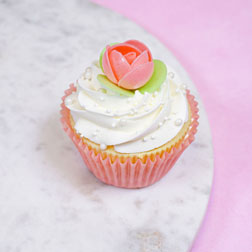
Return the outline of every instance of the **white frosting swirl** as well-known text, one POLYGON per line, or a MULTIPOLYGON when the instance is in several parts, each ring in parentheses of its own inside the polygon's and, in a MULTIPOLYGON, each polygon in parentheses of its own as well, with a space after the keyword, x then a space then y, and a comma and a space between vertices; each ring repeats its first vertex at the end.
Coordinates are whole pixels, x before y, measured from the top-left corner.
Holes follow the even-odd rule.
MULTIPOLYGON (((164 144, 173 138, 179 132, 183 125, 187 121, 188 111, 187 99, 184 94, 184 90, 177 88, 174 84, 170 84, 169 77, 162 85, 161 89, 152 94, 149 93, 141 94, 138 90, 133 97, 126 97, 107 89, 100 85, 97 79, 97 74, 103 73, 96 63, 89 68, 86 71, 76 82, 77 91, 68 96, 65 101, 65 105, 71 110, 71 114, 75 123, 75 130, 81 135, 100 145, 103 150, 109 145, 113 145, 116 151, 123 153, 133 153, 147 151, 158 147, 164 144)), ((171 71, 169 67, 167 72, 171 71)))

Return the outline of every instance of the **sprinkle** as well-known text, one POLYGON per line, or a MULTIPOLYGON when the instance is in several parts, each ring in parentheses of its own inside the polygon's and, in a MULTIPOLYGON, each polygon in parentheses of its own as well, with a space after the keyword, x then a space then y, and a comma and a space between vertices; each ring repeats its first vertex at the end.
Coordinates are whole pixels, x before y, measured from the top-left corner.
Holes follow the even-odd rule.
POLYGON ((155 137, 153 134, 151 137, 152 140, 156 138, 155 137))
POLYGON ((164 118, 165 122, 166 121, 169 119, 166 115, 164 118))
POLYGON ((108 109, 106 109, 106 113, 108 113, 108 114, 112 112, 108 109))
POLYGON ((145 136, 142 140, 144 141, 142 142, 146 142, 147 140, 147 138, 145 136))
POLYGON ((177 87, 175 91, 177 93, 179 93, 179 89, 177 87))
POLYGON ((93 136, 97 136, 97 132, 93 132, 92 134, 93 136))
POLYGON ((112 125, 113 128, 117 127, 116 126, 116 122, 113 122, 112 125))
POLYGON ((182 119, 177 119, 175 122, 176 127, 177 126, 180 126, 182 123, 183 122, 182 119))
POLYGON ((105 98, 101 96, 99 99, 101 100, 99 101, 104 101, 105 99, 105 98))
POLYGON ((106 144, 101 143, 100 146, 101 151, 102 150, 106 150, 107 146, 106 144))
POLYGON ((155 97, 159 94, 158 93, 156 90, 154 93, 154 97, 155 97))
POLYGON ((162 122, 159 122, 158 126, 160 127, 164 124, 162 122))

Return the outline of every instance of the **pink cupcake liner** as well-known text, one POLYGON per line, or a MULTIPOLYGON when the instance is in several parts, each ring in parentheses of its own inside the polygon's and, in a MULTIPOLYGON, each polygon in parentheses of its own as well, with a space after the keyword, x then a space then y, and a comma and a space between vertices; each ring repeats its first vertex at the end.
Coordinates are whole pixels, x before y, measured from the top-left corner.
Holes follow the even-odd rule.
POLYGON ((95 154, 93 149, 90 150, 86 144, 82 140, 80 136, 72 129, 70 121, 70 110, 64 105, 64 101, 67 96, 76 91, 76 88, 72 83, 69 89, 65 91, 65 95, 62 99, 61 110, 61 121, 64 129, 79 151, 82 157, 84 162, 88 168, 98 179, 107 184, 118 187, 129 188, 142 188, 153 184, 161 179, 171 169, 185 149, 191 144, 197 131, 198 121, 198 108, 194 96, 190 94, 189 90, 187 90, 187 97, 189 105, 191 109, 191 122, 190 127, 186 135, 178 147, 173 146, 169 152, 165 152, 161 157, 157 154, 153 162, 149 156, 144 164, 140 158, 134 164, 129 157, 123 164, 118 157, 113 163, 109 157, 103 159, 101 153, 95 154))

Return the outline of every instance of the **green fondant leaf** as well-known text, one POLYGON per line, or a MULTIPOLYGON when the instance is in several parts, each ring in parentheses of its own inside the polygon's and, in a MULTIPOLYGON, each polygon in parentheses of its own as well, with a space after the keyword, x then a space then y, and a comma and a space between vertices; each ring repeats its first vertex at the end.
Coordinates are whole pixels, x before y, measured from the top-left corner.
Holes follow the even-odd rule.
MULTIPOLYGON (((103 72, 102 62, 102 59, 104 54, 106 50, 106 46, 105 49, 104 47, 100 54, 99 61, 100 66, 103 72)), ((111 46, 119 43, 117 42, 113 43, 108 44, 111 46)))
POLYGON ((162 61, 158 60, 153 60, 154 64, 154 70, 152 75, 150 79, 145 85, 138 89, 140 93, 141 92, 143 94, 146 92, 152 93, 159 89, 166 79, 167 74, 167 70, 166 66, 162 61))
POLYGON ((134 94, 134 92, 129 90, 124 89, 118 86, 109 80, 105 75, 99 74, 97 77, 97 78, 100 83, 100 84, 109 89, 121 95, 128 96, 133 96, 134 94))

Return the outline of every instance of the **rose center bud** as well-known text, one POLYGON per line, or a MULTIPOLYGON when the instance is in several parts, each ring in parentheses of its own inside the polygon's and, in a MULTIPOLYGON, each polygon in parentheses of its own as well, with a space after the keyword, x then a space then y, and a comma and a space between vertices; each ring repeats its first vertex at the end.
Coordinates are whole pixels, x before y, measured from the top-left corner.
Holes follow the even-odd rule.
POLYGON ((134 61, 136 57, 136 53, 134 52, 130 52, 124 55, 124 56, 128 62, 130 64, 134 61))

